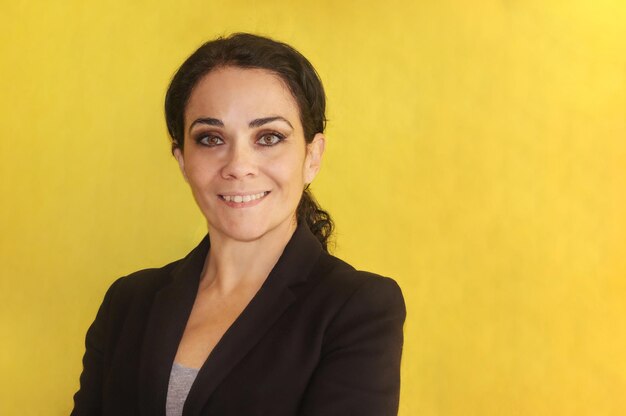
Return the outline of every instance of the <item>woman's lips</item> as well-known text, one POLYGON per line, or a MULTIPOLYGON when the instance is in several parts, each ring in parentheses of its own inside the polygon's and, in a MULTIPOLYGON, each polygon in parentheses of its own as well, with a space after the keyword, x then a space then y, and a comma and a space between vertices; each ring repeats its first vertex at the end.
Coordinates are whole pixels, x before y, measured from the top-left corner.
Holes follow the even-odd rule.
POLYGON ((250 207, 256 205, 262 201, 271 191, 264 191, 256 193, 248 194, 239 194, 219 195, 219 198, 226 204, 231 207, 235 208, 239 208, 250 207))

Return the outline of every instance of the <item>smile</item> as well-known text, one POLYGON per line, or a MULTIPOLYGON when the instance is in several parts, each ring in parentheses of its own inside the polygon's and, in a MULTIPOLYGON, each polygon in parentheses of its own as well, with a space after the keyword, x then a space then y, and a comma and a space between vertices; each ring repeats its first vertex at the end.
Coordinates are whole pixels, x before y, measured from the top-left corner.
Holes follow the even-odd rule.
POLYGON ((229 203, 229 205, 234 204, 241 204, 241 205, 260 200, 266 196, 270 192, 268 191, 258 193, 254 194, 240 195, 219 195, 220 199, 221 199, 229 203))

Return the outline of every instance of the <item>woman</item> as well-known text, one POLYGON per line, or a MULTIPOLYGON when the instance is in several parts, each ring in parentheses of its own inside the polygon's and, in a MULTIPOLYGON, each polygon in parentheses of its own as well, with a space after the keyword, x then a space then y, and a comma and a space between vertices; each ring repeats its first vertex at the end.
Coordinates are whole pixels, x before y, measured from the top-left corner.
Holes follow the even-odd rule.
POLYGON ((185 61, 172 80, 166 96, 165 109, 173 153, 199 207, 207 221, 209 233, 186 257, 160 268, 138 271, 115 281, 106 294, 93 324, 88 329, 79 391, 75 394, 73 415, 360 415, 397 415, 405 307, 400 289, 392 279, 357 270, 327 252, 327 241, 333 228, 329 215, 318 207, 307 188, 318 172, 324 150, 325 100, 322 84, 310 62, 288 45, 252 34, 237 34, 205 43, 185 61))

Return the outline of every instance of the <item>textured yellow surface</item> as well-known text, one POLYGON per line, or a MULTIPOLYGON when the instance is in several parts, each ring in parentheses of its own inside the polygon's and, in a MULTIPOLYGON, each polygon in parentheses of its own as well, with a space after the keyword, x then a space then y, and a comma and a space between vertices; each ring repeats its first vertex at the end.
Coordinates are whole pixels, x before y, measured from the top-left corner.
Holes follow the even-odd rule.
POLYGON ((0 17, 0 244, 2 268, 0 280, 0 415, 67 415, 81 368, 84 334, 109 284, 119 276, 144 267, 159 266, 183 255, 198 242, 206 227, 169 153, 162 111, 163 92, 174 70, 203 40, 234 31, 253 31, 285 40, 300 49, 318 69, 327 88, 329 103, 326 162, 312 189, 337 221, 337 254, 358 267, 394 277, 403 288, 408 308, 400 415, 626 415, 626 4, 622 1, 307 1, 110 1, 59 1, 3 2, 0 17))

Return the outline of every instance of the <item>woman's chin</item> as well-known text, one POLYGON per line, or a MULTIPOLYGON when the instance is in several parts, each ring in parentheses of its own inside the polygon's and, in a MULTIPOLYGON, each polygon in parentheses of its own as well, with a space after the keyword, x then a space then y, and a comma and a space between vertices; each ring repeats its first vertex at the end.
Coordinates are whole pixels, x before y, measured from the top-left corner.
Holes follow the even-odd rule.
POLYGON ((209 227, 209 233, 218 233, 222 239, 234 240, 244 242, 249 242, 257 240, 264 236, 267 233, 268 229, 257 223, 243 223, 240 222, 232 224, 226 224, 218 226, 209 227))
POLYGON ((258 240, 270 234, 276 234, 276 238, 281 233, 280 229, 284 229, 285 234, 292 230, 290 228, 287 223, 275 224, 267 224, 257 220, 255 221, 240 221, 226 224, 222 224, 213 226, 209 225, 209 233, 219 233, 221 239, 226 239, 244 242, 250 242, 258 240))

